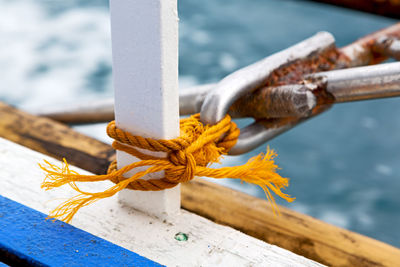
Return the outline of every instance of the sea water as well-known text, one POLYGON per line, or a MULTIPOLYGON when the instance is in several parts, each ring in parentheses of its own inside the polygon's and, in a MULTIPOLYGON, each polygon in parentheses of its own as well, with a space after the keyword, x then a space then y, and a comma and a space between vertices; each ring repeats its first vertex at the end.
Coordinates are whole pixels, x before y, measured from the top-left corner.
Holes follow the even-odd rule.
MULTIPOLYGON (((278 163, 282 169, 279 173, 290 178, 291 183, 287 192, 296 197, 296 201, 289 204, 279 200, 279 203, 322 220, 372 237, 400 247, 400 117, 400 98, 337 105, 326 113, 301 125, 270 142, 269 146, 279 153, 278 163)), ((61 1, 39 0, 0 0, 0 99, 29 111, 37 109, 44 105, 68 103, 74 101, 88 101, 112 96, 111 52, 108 1, 103 0, 75 0, 61 1)), ((305 1, 275 0, 207 0, 203 1, 179 0, 180 24, 180 79, 181 87, 217 81, 233 71, 289 46, 323 30, 333 33, 340 47, 364 35, 397 22, 391 19, 305 1)), ((225 158, 222 165, 231 166, 244 163, 250 157, 264 151, 265 145, 245 155, 225 158)), ((223 184, 263 198, 263 192, 254 186, 243 184, 227 179, 223 184)), ((76 127, 81 131, 107 141, 104 133, 105 123, 92 126, 76 127)))

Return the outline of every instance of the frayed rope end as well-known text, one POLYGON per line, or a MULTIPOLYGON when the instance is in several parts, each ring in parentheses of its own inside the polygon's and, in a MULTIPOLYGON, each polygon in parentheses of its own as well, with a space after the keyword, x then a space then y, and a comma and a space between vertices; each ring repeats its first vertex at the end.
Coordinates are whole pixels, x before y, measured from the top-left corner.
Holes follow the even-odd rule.
POLYGON ((117 128, 114 122, 109 123, 108 134, 119 144, 118 149, 141 159, 142 160, 117 169, 115 163, 111 164, 108 173, 103 175, 81 175, 70 169, 65 158, 61 167, 56 166, 46 161, 38 166, 46 173, 46 177, 41 186, 47 190, 67 184, 80 194, 63 203, 50 213, 49 217, 69 222, 79 209, 100 199, 110 197, 128 186, 130 189, 148 191, 162 190, 190 180, 197 176, 203 176, 215 178, 232 178, 260 186, 271 204, 274 212, 279 209, 271 192, 290 202, 295 199, 281 191, 289 185, 289 179, 281 176, 277 173, 278 167, 273 159, 278 155, 268 147, 266 153, 253 157, 245 165, 232 167, 224 167, 217 169, 207 167, 211 163, 218 162, 221 155, 226 153, 236 142, 240 132, 235 123, 233 123, 228 115, 216 125, 209 126, 203 126, 200 121, 200 114, 181 120, 181 137, 171 140, 158 140, 131 135, 117 128), (81 191, 76 182, 95 182, 109 180, 116 184, 102 192, 92 193, 81 191), (159 158, 146 155, 131 147, 126 146, 127 144, 134 147, 156 151, 168 152, 168 158, 159 158), (141 179, 144 175, 165 170, 165 176, 161 179, 141 179), (124 176, 131 170, 143 166, 151 166, 144 171, 140 171, 128 178, 124 176), (124 136, 123 140, 119 136, 124 136))
POLYGON ((273 191, 275 194, 289 202, 295 201, 295 198, 289 195, 282 192, 282 190, 286 189, 289 185, 289 179, 282 176, 276 172, 280 169, 273 159, 278 155, 274 150, 267 147, 266 154, 262 153, 252 158, 245 164, 241 166, 233 167, 235 169, 239 172, 237 175, 240 180, 252 184, 257 185, 262 188, 268 200, 271 204, 274 213, 279 210, 274 198, 270 191, 273 191))

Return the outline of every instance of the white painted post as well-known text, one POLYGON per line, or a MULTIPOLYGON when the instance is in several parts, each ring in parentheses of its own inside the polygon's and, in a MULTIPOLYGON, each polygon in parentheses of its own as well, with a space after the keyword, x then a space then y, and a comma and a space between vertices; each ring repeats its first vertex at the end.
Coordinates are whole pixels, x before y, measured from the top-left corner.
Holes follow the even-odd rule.
MULTIPOLYGON (((178 31, 177 0, 110 0, 113 61, 113 72, 115 92, 115 116, 117 126, 136 135, 147 137, 168 139, 175 138, 179 135, 179 103, 178 80, 178 31)), ((179 186, 172 189, 156 192, 147 192, 124 190, 119 193, 120 200, 135 208, 160 218, 164 218, 169 215, 178 213, 180 209, 180 190, 179 186)), ((117 157, 118 169, 138 159, 118 150, 117 157)), ((163 176, 162 174, 156 173, 151 178, 163 176)))

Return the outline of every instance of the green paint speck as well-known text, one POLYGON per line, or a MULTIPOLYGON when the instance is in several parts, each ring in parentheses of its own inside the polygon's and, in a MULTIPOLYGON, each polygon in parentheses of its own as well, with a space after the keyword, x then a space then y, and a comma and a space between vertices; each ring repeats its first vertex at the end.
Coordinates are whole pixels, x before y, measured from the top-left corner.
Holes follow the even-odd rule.
POLYGON ((176 234, 174 238, 179 241, 187 241, 188 239, 188 235, 184 233, 180 232, 176 234))

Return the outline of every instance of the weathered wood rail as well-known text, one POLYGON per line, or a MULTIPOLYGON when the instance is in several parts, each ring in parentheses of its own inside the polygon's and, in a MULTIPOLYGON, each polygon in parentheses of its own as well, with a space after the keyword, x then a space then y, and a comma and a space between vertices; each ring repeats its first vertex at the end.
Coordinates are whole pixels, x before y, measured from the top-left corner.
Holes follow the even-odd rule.
MULTIPOLYGON (((116 196, 101 200, 97 205, 90 205, 81 210, 71 223, 78 231, 72 232, 61 224, 43 220, 48 211, 56 207, 60 196, 69 198, 77 194, 68 186, 60 190, 52 190, 45 192, 40 188, 44 172, 36 165, 44 160, 60 166, 60 161, 7 140, 0 138, 0 195, 8 199, 9 206, 0 200, 0 251, 5 248, 9 255, 13 255, 20 259, 29 258, 38 263, 27 266, 61 266, 67 264, 77 266, 153 266, 148 263, 126 258, 127 254, 119 249, 113 254, 125 262, 117 263, 101 251, 100 244, 95 239, 76 233, 84 231, 165 266, 202 266, 206 267, 223 266, 270 266, 285 267, 289 266, 318 267, 323 265, 284 249, 274 246, 229 227, 215 223, 205 218, 182 209, 177 216, 169 216, 164 220, 159 220, 124 203, 116 196), (86 248, 78 247, 83 240, 86 248), (42 212, 38 219, 37 212, 42 212), (34 210, 27 214, 29 208, 34 210), (97 260, 97 264, 93 264, 93 260, 97 260), (52 232, 45 231, 45 227, 52 232), (100 252, 102 256, 96 256, 100 252)), ((89 190, 99 191, 113 184, 109 182, 92 183, 89 190)), ((71 165, 72 170, 85 174, 90 173, 71 165)), ((25 266, 11 260, 11 266, 25 266)), ((0 252, 0 263, 4 260, 0 252)))
MULTIPOLYGON (((218 223, 230 226, 247 234, 296 253, 330 266, 396 266, 400 261, 400 250, 392 246, 347 230, 336 227, 286 208, 280 207, 281 216, 275 216, 266 201, 199 179, 182 185, 182 208, 200 215, 218 223)), ((65 125, 46 118, 37 117, 18 110, 0 102, 0 136, 7 139, 58 159, 65 157, 72 164, 94 173, 100 174, 105 172, 110 162, 115 156, 111 146, 79 133, 65 125)))

